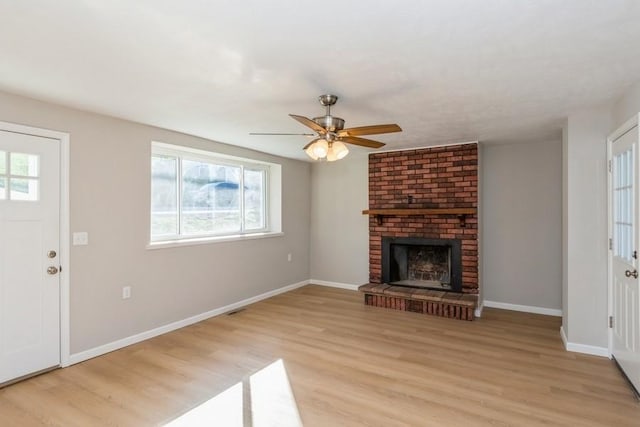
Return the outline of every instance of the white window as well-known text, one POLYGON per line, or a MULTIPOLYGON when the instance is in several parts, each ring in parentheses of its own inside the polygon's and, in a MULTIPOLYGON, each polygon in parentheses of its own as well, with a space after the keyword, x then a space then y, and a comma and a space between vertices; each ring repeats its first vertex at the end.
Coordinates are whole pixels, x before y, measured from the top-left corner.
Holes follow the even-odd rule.
POLYGON ((35 154, 21 153, 0 151, 0 200, 27 201, 39 201, 39 156, 35 154))
POLYGON ((151 173, 151 242, 158 242, 228 236, 239 236, 276 231, 270 222, 270 182, 273 168, 277 166, 270 164, 177 146, 154 142, 152 146, 151 173))

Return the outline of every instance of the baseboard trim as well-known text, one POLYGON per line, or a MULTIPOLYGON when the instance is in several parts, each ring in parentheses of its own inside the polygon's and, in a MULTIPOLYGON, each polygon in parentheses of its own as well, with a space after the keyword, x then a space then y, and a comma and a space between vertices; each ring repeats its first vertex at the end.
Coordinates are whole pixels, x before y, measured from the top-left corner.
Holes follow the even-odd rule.
POLYGON ((568 342, 567 337, 565 333, 564 329, 561 325, 560 330, 561 337, 565 350, 567 351, 585 354, 603 357, 610 358, 611 356, 609 352, 608 348, 574 343, 568 342))
POLYGON ((530 306, 514 304, 499 302, 484 300, 483 304, 487 307, 523 312, 546 315, 554 316, 558 317, 562 317, 562 310, 534 306, 530 306))
POLYGON ((565 350, 567 349, 567 345, 568 343, 566 335, 562 324, 560 328, 560 333, 561 339, 563 343, 565 350))
POLYGON ((483 302, 479 301, 478 304, 478 305, 475 310, 475 317, 480 318, 482 317, 482 313, 484 306, 483 302))
POLYGON ((225 313, 239 308, 304 286, 310 283, 309 279, 286 286, 218 308, 144 332, 84 351, 70 355, 68 362, 65 366, 69 366, 140 342, 196 323, 225 313))
POLYGON ((357 291, 359 287, 359 285, 349 284, 344 283, 327 281, 321 280, 312 279, 308 281, 311 284, 315 284, 324 286, 337 288, 350 290, 357 291))

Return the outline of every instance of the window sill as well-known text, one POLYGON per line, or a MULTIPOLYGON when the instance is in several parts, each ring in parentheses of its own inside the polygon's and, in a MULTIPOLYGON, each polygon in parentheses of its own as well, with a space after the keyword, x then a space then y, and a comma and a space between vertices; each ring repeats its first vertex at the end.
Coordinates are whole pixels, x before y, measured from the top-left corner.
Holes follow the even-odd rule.
POLYGON ((284 232, 263 232, 259 233, 208 237, 191 238, 154 242, 149 243, 146 247, 147 250, 152 250, 179 247, 212 244, 226 242, 268 238, 284 236, 284 232))

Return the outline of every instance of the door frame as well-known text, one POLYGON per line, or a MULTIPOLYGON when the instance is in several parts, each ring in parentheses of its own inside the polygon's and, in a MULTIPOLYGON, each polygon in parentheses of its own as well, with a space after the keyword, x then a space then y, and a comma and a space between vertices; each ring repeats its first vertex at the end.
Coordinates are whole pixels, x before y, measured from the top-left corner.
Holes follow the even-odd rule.
MULTIPOLYGON (((634 128, 640 125, 640 112, 628 120, 608 136, 606 141, 607 159, 607 221, 608 235, 607 250, 608 254, 607 259, 607 323, 613 314, 613 250, 609 243, 613 238, 613 208, 612 210, 613 195, 611 189, 613 180, 612 171, 612 156, 613 142, 634 128)), ((608 356, 611 360, 613 356, 613 329, 608 326, 608 356)), ((640 172, 640 163, 636 157, 636 169, 640 172)), ((637 226, 638 230, 634 230, 636 233, 640 231, 640 226, 637 226)), ((640 153, 640 143, 637 151, 640 153)))
POLYGON ((61 267, 60 276, 60 366, 65 367, 70 365, 70 264, 70 213, 69 180, 70 140, 69 133, 0 121, 0 131, 5 131, 58 140, 60 144, 60 240, 60 263, 61 267))

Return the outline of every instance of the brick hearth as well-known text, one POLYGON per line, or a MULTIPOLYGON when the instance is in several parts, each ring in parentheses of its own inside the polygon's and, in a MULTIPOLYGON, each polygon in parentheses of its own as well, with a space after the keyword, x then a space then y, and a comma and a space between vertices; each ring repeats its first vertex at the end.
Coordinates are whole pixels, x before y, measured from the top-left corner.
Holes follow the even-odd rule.
POLYGON ((476 296, 466 294, 386 285, 388 284, 364 284, 358 289, 365 294, 365 304, 373 306, 433 315, 464 320, 473 320, 476 301, 476 296))

